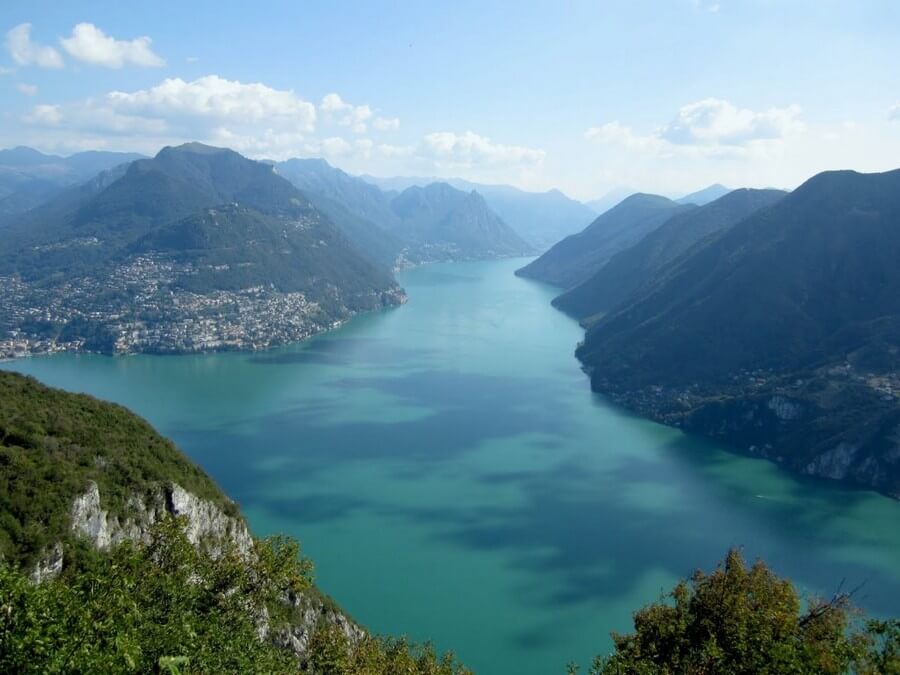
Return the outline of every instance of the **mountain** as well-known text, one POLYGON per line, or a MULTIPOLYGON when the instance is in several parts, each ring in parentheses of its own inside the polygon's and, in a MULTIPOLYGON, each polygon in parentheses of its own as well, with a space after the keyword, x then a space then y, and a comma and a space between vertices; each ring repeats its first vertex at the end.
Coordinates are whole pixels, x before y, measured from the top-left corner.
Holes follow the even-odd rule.
POLYGON ((311 562, 299 555, 299 544, 284 537, 255 538, 240 510, 199 467, 145 421, 120 406, 46 387, 32 379, 0 370, 0 593, 5 617, 0 636, 0 670, 11 673, 74 672, 183 672, 187 663, 191 672, 334 672, 335 654, 343 653, 371 674, 466 675, 450 655, 442 659, 432 651, 370 635, 313 584, 311 562))
POLYGON ((577 353, 590 373, 593 389, 656 419, 717 438, 754 454, 775 460, 797 472, 855 483, 900 496, 900 306, 900 172, 874 174, 837 171, 817 175, 774 204, 760 210, 678 259, 625 304, 592 325, 577 353))
POLYGON ((507 185, 493 185, 477 183, 457 178, 442 179, 438 178, 414 177, 379 178, 366 175, 361 178, 385 191, 400 192, 414 186, 423 187, 433 183, 442 182, 464 192, 476 191, 482 196, 489 207, 524 240, 539 250, 545 250, 560 239, 583 229, 596 215, 590 208, 555 189, 543 192, 529 192, 507 185))
POLYGON ((332 166, 322 159, 293 159, 275 164, 276 170, 299 189, 345 233, 358 250, 379 264, 391 267, 395 265, 404 247, 403 242, 388 231, 397 225, 397 217, 391 208, 390 199, 377 187, 360 178, 352 176, 332 166))
POLYGON ((781 191, 741 189, 733 191, 706 205, 674 216, 633 246, 615 255, 591 278, 554 299, 554 306, 580 319, 602 315, 628 299, 641 285, 648 282, 670 262, 707 237, 732 226, 755 211, 770 205, 783 198, 786 193, 781 191))
POLYGON ((529 254, 532 250, 491 209, 484 207, 484 200, 467 197, 465 192, 445 184, 439 189, 430 187, 433 183, 426 183, 426 192, 421 195, 422 210, 414 212, 410 207, 410 186, 404 186, 404 195, 392 190, 387 192, 363 178, 351 176, 320 159, 294 159, 276 164, 277 171, 305 193, 319 209, 328 214, 364 254, 383 264, 393 266, 459 259, 487 259, 492 257, 529 254), (437 215, 442 222, 433 222, 437 215))
POLYGON ((716 183, 698 191, 686 195, 675 200, 679 203, 684 204, 694 204, 700 206, 716 200, 729 193, 732 190, 720 184, 716 183))
POLYGON ((300 339, 363 311, 401 302, 404 296, 389 273, 364 258, 320 210, 269 165, 252 161, 232 151, 193 143, 162 150, 155 158, 134 161, 118 179, 116 169, 30 213, 0 232, 0 274, 13 292, 0 301, 0 322, 20 340, 104 351, 187 351, 216 348, 257 347, 300 339))
POLYGON ((97 151, 82 152, 66 157, 45 154, 31 148, 22 146, 0 151, 0 224, 8 222, 14 217, 48 201, 66 188, 88 180, 97 174, 118 165, 144 158, 140 154, 97 151))
POLYGON ((493 211, 518 234, 527 242, 540 251, 544 251, 564 237, 580 231, 596 217, 590 208, 555 189, 544 192, 527 192, 511 186, 475 184, 460 180, 454 180, 449 183, 458 189, 478 192, 493 211))
POLYGON ((695 209, 694 205, 680 205, 662 196, 637 193, 630 196, 613 208, 602 214, 580 233, 565 238, 541 256, 516 272, 518 275, 565 288, 570 288, 590 278, 615 254, 633 245, 660 226, 673 215, 695 209))
POLYGON ((425 187, 409 187, 393 199, 391 206, 399 220, 391 232, 402 240, 424 249, 433 260, 481 259, 529 255, 534 249, 523 240, 498 216, 490 209, 482 196, 474 191, 467 193, 460 191, 445 183, 433 183, 425 187))
POLYGON ((599 198, 586 202, 585 205, 592 209, 598 215, 603 214, 611 208, 615 206, 627 197, 639 191, 625 187, 618 187, 609 191, 599 198))

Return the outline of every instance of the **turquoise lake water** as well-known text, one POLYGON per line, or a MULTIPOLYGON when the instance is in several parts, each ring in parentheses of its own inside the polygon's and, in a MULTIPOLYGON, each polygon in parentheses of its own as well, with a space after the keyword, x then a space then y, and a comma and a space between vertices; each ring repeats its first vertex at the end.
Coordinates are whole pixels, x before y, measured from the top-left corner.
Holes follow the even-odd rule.
POLYGON ((609 630, 628 630, 632 611, 655 598, 696 567, 711 568, 731 546, 742 546, 749 560, 760 556, 811 594, 862 586, 856 601, 874 613, 900 615, 900 504, 878 495, 790 477, 769 463, 734 455, 674 430, 628 415, 593 394, 572 353, 583 333, 577 324, 549 306, 555 290, 512 275, 525 260, 430 265, 399 275, 411 298, 406 306, 357 318, 342 328, 299 345, 267 352, 170 357, 61 355, 2 364, 53 385, 120 402, 147 418, 205 468, 242 507, 257 534, 283 532, 297 537, 316 564, 318 583, 363 624, 377 632, 408 635, 453 650, 481 675, 551 675, 610 647, 609 630))

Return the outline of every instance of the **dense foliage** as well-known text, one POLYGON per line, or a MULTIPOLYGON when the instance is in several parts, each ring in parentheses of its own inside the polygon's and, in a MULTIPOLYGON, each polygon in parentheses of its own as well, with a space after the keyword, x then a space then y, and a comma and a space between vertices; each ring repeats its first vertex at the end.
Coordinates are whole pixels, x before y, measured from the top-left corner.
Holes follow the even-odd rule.
POLYGON ((292 617, 282 598, 310 590, 310 564, 299 557, 295 542, 280 538, 256 542, 252 557, 246 561, 233 550, 215 558, 188 543, 180 521, 169 517, 154 526, 148 546, 125 541, 108 553, 84 554, 60 577, 36 585, 14 566, 0 563, 0 672, 32 673, 143 672, 207 673, 291 673, 304 668, 317 675, 345 674, 374 675, 401 673, 429 675, 456 675, 464 672, 449 654, 440 660, 428 646, 420 650, 402 640, 383 641, 369 636, 354 645, 335 627, 325 624, 314 632, 305 664, 267 637, 292 617))
POLYGON ((100 401, 89 396, 73 394, 43 386, 33 379, 7 372, 0 372, 0 556, 29 565, 51 544, 65 539, 69 529, 69 511, 74 498, 85 491, 89 481, 96 482, 100 490, 102 507, 112 515, 126 513, 128 498, 135 494, 142 494, 164 483, 174 482, 199 497, 213 502, 232 515, 237 513, 235 507, 204 472, 142 419, 120 406, 100 401))
POLYGON ((23 673, 81 672, 152 672, 166 664, 180 666, 180 672, 287 672, 297 667, 290 654, 258 638, 259 608, 275 605, 282 593, 301 590, 309 585, 308 565, 299 560, 296 545, 280 540, 257 543, 253 560, 245 562, 233 550, 215 560, 189 543, 178 520, 169 518, 154 526, 149 546, 124 542, 108 554, 81 557, 78 565, 59 578, 34 585, 22 572, 7 564, 0 565, 0 610, 5 618, 0 624, 0 671, 23 673))
MULTIPOLYGON (((853 673, 867 675, 900 673, 900 621, 870 621, 861 625, 850 605, 849 594, 841 594, 828 601, 814 599, 805 606, 790 581, 779 578, 760 561, 748 568, 737 550, 731 550, 723 564, 710 574, 697 571, 690 580, 681 582, 669 593, 669 600, 651 604, 634 614, 634 632, 626 635, 613 634, 615 652, 607 657, 597 657, 590 669, 590 675, 710 674, 731 675, 783 674, 814 675, 853 673)), ((579 669, 573 665, 568 670, 574 674, 579 669)))

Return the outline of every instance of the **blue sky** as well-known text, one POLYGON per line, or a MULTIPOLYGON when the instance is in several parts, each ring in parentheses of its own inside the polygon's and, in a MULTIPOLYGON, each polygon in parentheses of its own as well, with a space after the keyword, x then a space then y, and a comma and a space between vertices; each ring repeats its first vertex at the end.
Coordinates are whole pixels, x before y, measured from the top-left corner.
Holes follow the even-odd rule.
POLYGON ((24 144, 63 154, 92 147, 153 153, 164 145, 195 140, 230 146, 252 157, 322 156, 353 174, 454 176, 537 189, 557 188, 587 200, 619 186, 668 193, 686 192, 716 181, 731 185, 794 187, 813 173, 830 168, 883 170, 900 166, 900 4, 894 0, 705 0, 557 2, 468 2, 66 3, 5 0, 0 10, 0 106, 2 147, 24 144))

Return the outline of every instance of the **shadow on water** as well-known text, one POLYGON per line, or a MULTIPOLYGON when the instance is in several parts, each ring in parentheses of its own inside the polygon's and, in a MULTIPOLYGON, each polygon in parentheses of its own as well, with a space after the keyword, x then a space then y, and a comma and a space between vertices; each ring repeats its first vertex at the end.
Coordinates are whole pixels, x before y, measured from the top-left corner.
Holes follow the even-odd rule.
POLYGON ((247 455, 259 457, 280 453, 277 472, 288 470, 307 477, 319 469, 332 468, 340 463, 386 459, 401 461, 425 471, 436 462, 446 462, 474 449, 487 440, 513 437, 525 433, 565 434, 567 409, 562 403, 542 402, 538 407, 533 397, 522 394, 539 383, 528 379, 431 370, 390 377, 343 378, 329 383, 329 388, 350 393, 372 389, 422 410, 422 415, 410 420, 354 420, 341 417, 342 409, 349 404, 341 396, 331 400, 319 398, 313 403, 302 402, 289 410, 240 421, 226 420, 214 429, 174 428, 171 433, 202 464, 216 468, 218 480, 240 492, 248 470, 269 472, 244 461, 247 455), (223 453, 235 453, 234 474, 221 472, 223 453), (502 416, 496 412, 497 401, 504 401, 502 416))
POLYGON ((247 357, 246 362, 255 365, 305 365, 310 364, 341 365, 373 363, 377 364, 392 363, 397 365, 427 359, 430 350, 422 348, 400 347, 390 340, 377 338, 338 338, 326 335, 291 348, 257 354, 247 357))
MULTIPOLYGON (((571 408, 542 380, 430 370, 396 376, 346 377, 329 383, 330 388, 347 393, 369 389, 419 407, 426 413, 411 420, 347 420, 336 415, 348 399, 318 399, 283 412, 247 420, 239 434, 231 422, 210 433, 183 431, 175 433, 204 465, 217 467, 217 478, 240 502, 289 517, 301 533, 304 524, 336 522, 360 510, 413 523, 438 542, 464 550, 501 552, 509 567, 547 581, 542 593, 523 587, 516 601, 544 609, 592 602, 598 608, 636 593, 651 568, 681 578, 697 567, 711 568, 731 546, 742 546, 751 560, 764 553, 768 563, 807 587, 827 594, 843 581, 833 575, 839 568, 850 586, 865 582, 880 594, 861 598, 872 611, 889 613, 900 604, 900 578, 876 566, 834 557, 845 535, 831 524, 868 497, 864 492, 812 490, 802 480, 780 479, 778 498, 762 501, 741 478, 723 482, 720 474, 734 471, 734 457, 673 431, 655 453, 616 454, 589 463, 563 452, 573 421, 571 408), (346 463, 390 460, 393 480, 414 482, 433 473, 438 465, 458 466, 457 460, 489 440, 517 439, 534 434, 536 447, 559 455, 553 464, 530 470, 473 470, 467 479, 490 488, 513 487, 520 498, 514 503, 399 504, 388 495, 367 498, 346 495, 273 497, 253 491, 252 485, 271 483, 274 475, 302 476, 314 485, 316 473, 346 463), (246 463, 246 455, 278 459, 275 463, 246 463), (223 462, 223 447, 241 453, 223 462), (217 453, 216 461, 206 461, 205 453, 217 453)), ((534 635, 522 635, 522 642, 538 646, 534 635)))

